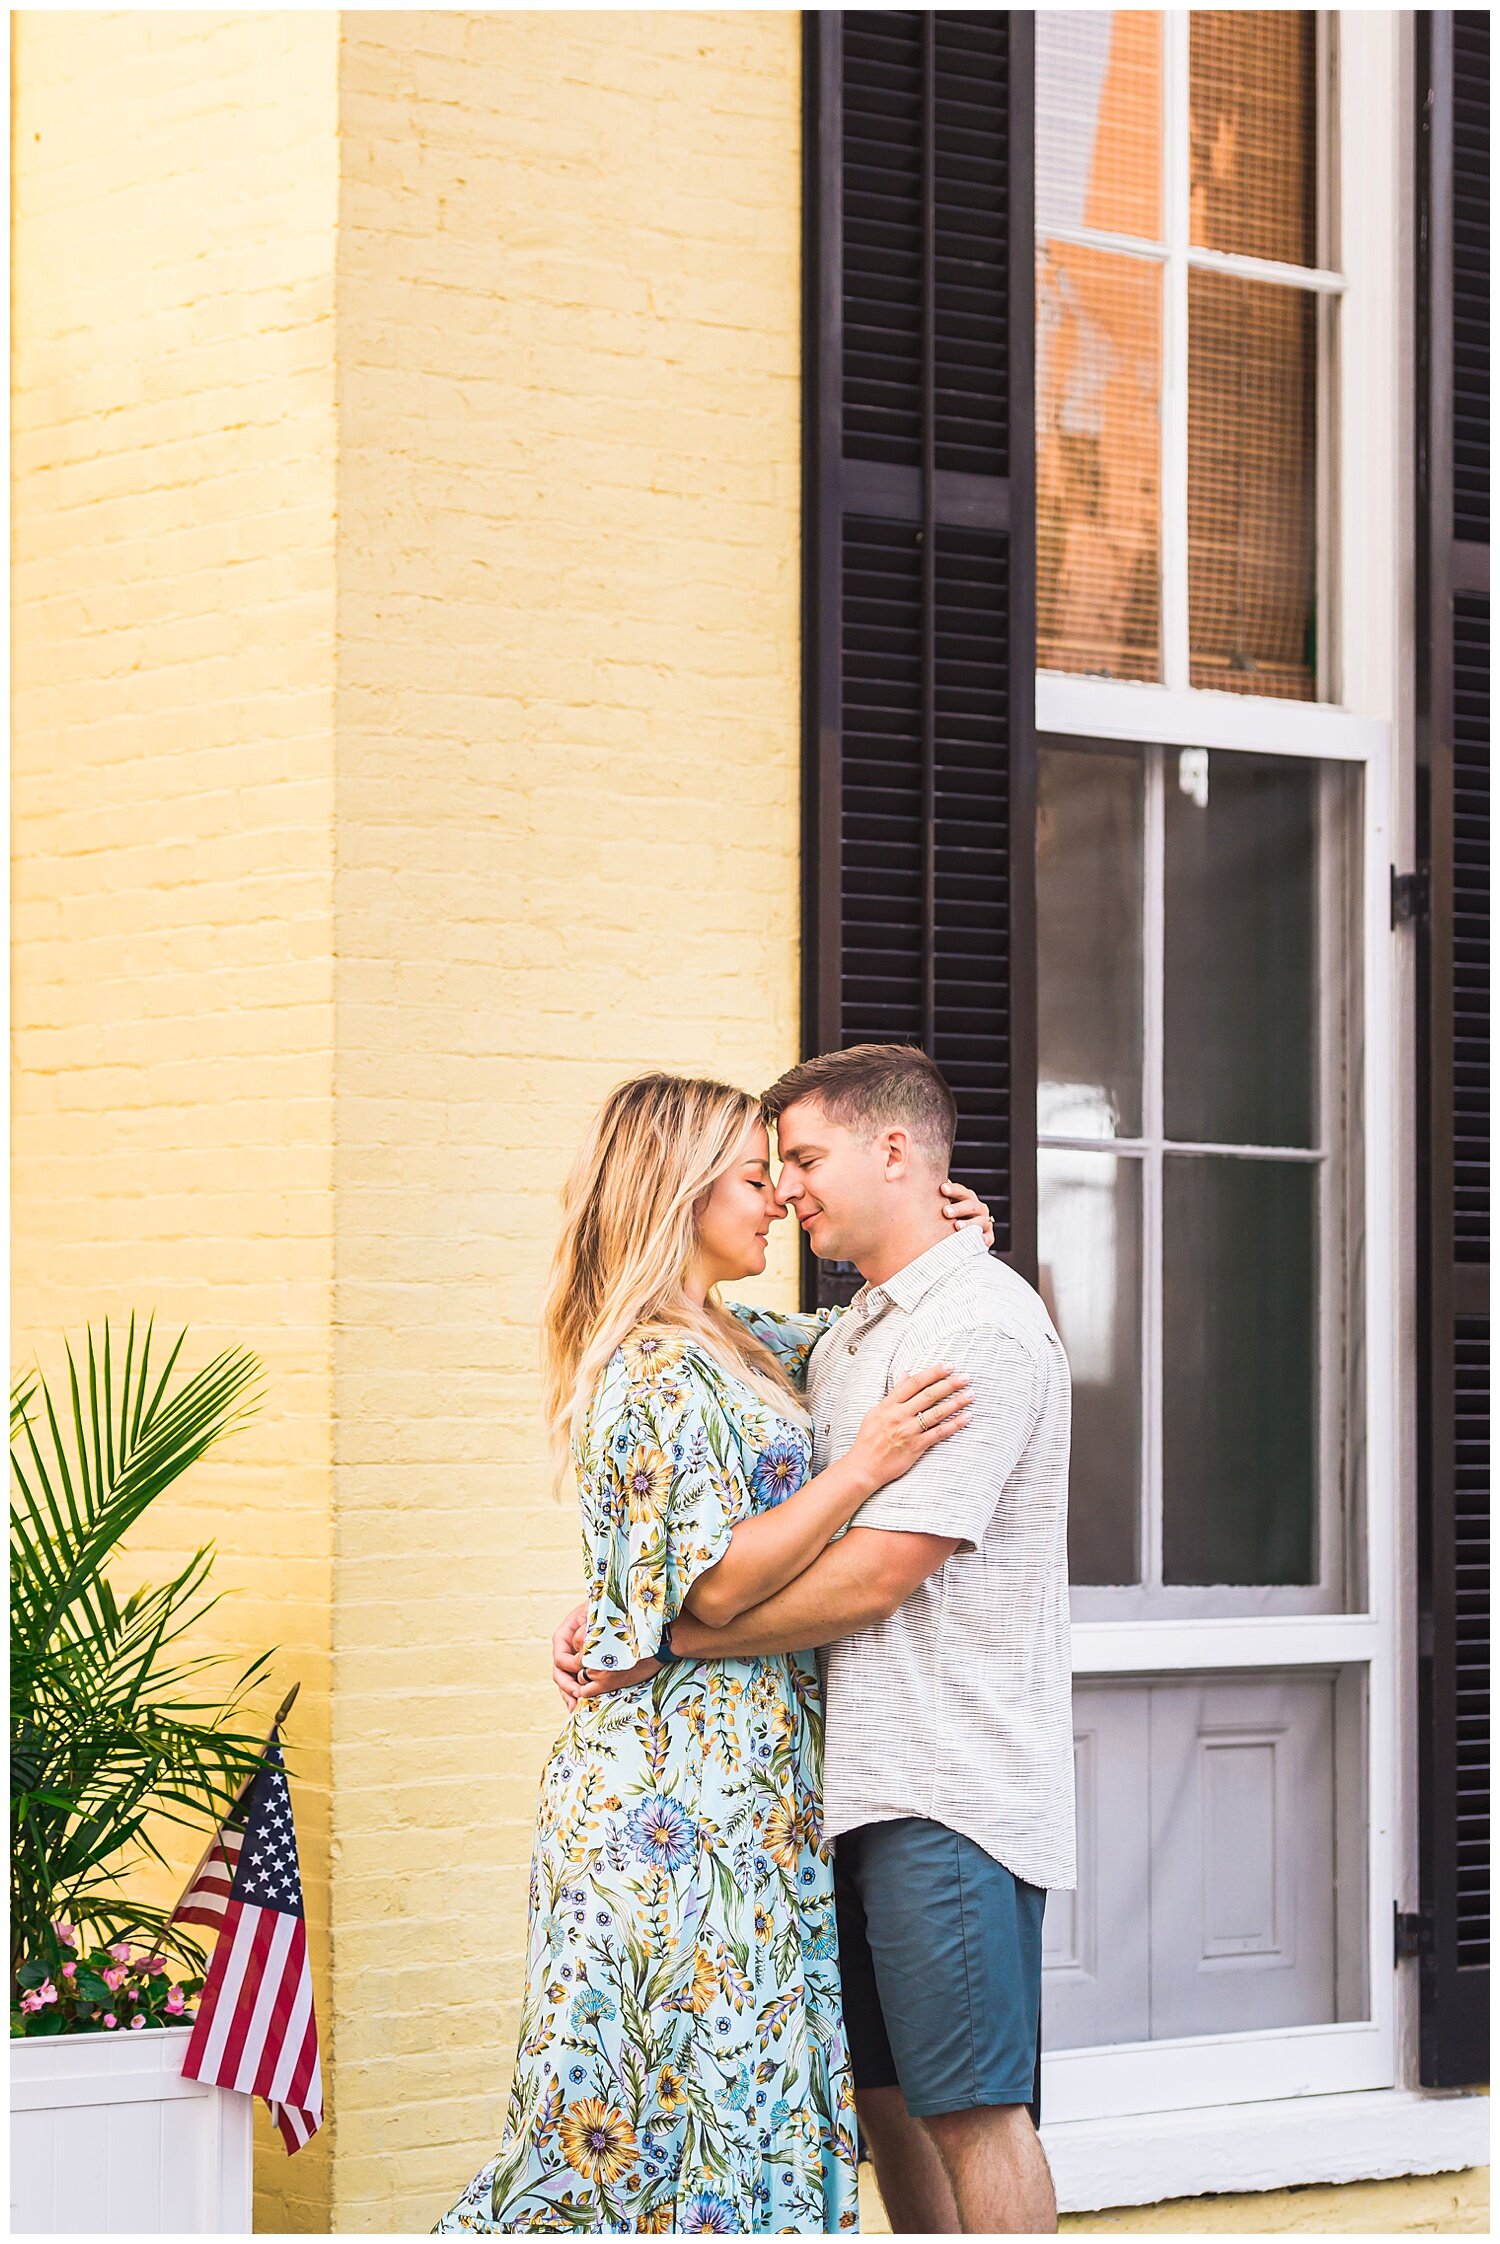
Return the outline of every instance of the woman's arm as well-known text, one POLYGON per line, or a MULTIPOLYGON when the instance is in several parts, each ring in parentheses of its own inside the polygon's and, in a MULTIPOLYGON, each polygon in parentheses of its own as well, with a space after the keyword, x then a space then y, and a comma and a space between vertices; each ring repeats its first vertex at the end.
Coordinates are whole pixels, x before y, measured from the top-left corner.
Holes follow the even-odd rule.
POLYGON ((735 1525, 723 1556, 696 1576, 682 1608, 711 1627, 722 1627, 802 1573, 875 1490, 898 1478, 921 1456, 967 1424, 969 1385, 966 1375, 940 1367, 904 1378, 867 1413, 850 1451, 777 1507, 735 1525))
MULTIPOLYGON (((845 1313, 840 1305, 814 1311, 788 1312, 729 1300, 723 1306, 782 1356, 795 1359, 787 1369, 802 1368, 811 1349, 833 1323, 845 1313)), ((939 1187, 944 1203, 943 1212, 956 1228, 979 1225, 989 1246, 993 1246, 994 1232, 990 1210, 970 1188, 946 1178, 939 1187)))
POLYGON ((726 1302, 723 1306, 775 1356, 784 1374, 799 1393, 805 1391, 809 1361, 814 1347, 833 1323, 845 1313, 842 1305, 810 1312, 787 1313, 738 1302, 726 1302))
POLYGON ((736 1301, 725 1301, 722 1306, 743 1324, 774 1348, 805 1351, 814 1345, 831 1324, 844 1314, 843 1305, 807 1312, 789 1312, 736 1301))

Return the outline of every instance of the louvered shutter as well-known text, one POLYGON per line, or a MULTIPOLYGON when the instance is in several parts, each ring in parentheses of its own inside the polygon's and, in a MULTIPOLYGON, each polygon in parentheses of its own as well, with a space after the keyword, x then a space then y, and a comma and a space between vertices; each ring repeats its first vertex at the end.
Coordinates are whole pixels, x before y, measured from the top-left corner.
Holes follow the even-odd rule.
POLYGON ((1460 2086, 1488 2078, 1489 1784, 1488 1671, 1488 1166, 1489 376, 1488 372, 1489 26, 1485 14, 1466 11, 1418 17, 1420 259, 1418 853, 1429 879, 1427 918, 1419 927, 1419 1219, 1420 1237, 1419 1676, 1421 1741, 1421 2077, 1428 2086, 1460 2086))
MULTIPOLYGON (((807 16, 807 207, 805 1047, 809 1052, 869 1041, 917 1043, 935 1059, 955 1092, 961 1118, 953 1170, 991 1203, 1000 1252, 1035 1276, 1034 632, 1031 18, 1003 12, 830 12, 807 16)), ((810 1266, 810 1298, 846 1300, 858 1277, 844 1265, 810 1266)))

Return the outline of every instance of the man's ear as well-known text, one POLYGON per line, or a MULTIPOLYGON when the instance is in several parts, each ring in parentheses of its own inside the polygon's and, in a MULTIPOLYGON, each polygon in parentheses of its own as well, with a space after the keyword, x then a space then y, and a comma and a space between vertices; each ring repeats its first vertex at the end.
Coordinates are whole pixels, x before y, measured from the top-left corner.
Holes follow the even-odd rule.
POLYGON ((906 1176, 911 1167, 911 1147, 909 1133, 900 1128, 892 1128, 881 1132, 878 1142, 884 1156, 884 1172, 887 1179, 892 1180, 906 1176))

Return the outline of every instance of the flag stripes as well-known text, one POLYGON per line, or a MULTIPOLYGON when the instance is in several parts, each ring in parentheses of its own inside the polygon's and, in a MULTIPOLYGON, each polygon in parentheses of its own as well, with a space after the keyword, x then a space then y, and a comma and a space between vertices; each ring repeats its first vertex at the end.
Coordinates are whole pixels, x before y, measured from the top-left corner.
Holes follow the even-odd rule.
POLYGON ((244 1832, 227 1823, 214 1837, 195 1870, 173 1914, 173 1921, 200 1924, 216 1930, 223 1922, 243 1842, 244 1832))
POLYGON ((240 1798, 198 1866, 174 1913, 174 1920, 213 1925, 218 1936, 182 2068, 184 2076, 265 2098, 290 2153, 302 2147, 322 2123, 322 2087, 312 1986, 292 1809, 277 1736, 273 1729, 260 1773, 240 1798))

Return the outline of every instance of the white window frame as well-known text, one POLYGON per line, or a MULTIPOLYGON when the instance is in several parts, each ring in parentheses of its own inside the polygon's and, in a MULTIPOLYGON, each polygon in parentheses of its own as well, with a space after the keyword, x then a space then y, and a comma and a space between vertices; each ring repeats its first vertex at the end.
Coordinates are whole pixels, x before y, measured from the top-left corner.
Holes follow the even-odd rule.
MULTIPOLYGON (((1411 1262, 1404 1243, 1402 1187, 1410 1150, 1398 1085, 1406 1041, 1407 972, 1389 923, 1389 871, 1407 834, 1411 744, 1399 633, 1409 595, 1402 581, 1400 380, 1405 236, 1402 30, 1397 15, 1375 11, 1342 17, 1336 114, 1349 127, 1328 138, 1343 223, 1338 397, 1325 483, 1338 482, 1342 503, 1324 516, 1329 547, 1318 572, 1337 602, 1331 616, 1343 706, 1191 690, 1185 684, 1185 607, 1176 612, 1180 660, 1161 687, 1043 671, 1036 681, 1038 735, 1323 758, 1362 766, 1360 1059, 1364 1270, 1354 1314, 1363 1317, 1364 1513, 1346 1570, 1363 1597, 1355 1612, 1074 1623, 1074 1673, 1110 1677, 1336 1667, 1364 1683, 1365 1916, 1368 2017, 1352 2023, 1051 2052, 1043 2072, 1044 2126, 1087 2137, 1130 2116, 1269 2103, 1314 2093, 1334 2097, 1393 2090, 1401 2071, 1392 1923, 1411 1851, 1403 1768, 1410 1749, 1400 1663, 1406 1645, 1399 1533, 1411 1500, 1403 1448, 1410 1403, 1399 1338, 1411 1328, 1411 1262)), ((1177 21, 1177 102, 1185 97, 1185 17, 1177 21)), ((1249 2187, 1301 2179, 1270 2164, 1249 2187)), ((1083 2202, 1135 2202, 1130 2194, 1083 2202)))
MULTIPOLYGON (((1362 766, 1363 1107, 1364 1283, 1352 1313, 1362 1319, 1365 1357, 1365 1518, 1350 1524, 1362 1547, 1346 1570, 1368 1592, 1360 1611, 1075 1622, 1072 1631, 1074 1674, 1111 1677, 1335 1667, 1364 1673, 1366 1717, 1363 1790, 1368 1804, 1366 1867, 1369 2017, 1350 2023, 1049 2053, 1044 2068, 1044 2110, 1057 2122, 1309 2093, 1379 2089, 1395 2083, 1392 1924, 1395 1872, 1389 1804, 1394 1799, 1396 1682, 1392 1617, 1396 1539, 1393 1424, 1396 1189, 1392 1129, 1391 936, 1389 913, 1391 726, 1323 706, 1322 752, 1362 766)), ((1193 722, 1171 735, 1165 692, 1042 674, 1037 680, 1038 733, 1080 735, 1080 698, 1093 702, 1099 740, 1118 740, 1129 717, 1144 719, 1143 700, 1155 703, 1149 737, 1169 748, 1205 746, 1202 700, 1228 701, 1237 715, 1228 731, 1252 736, 1214 741, 1221 750, 1305 755, 1306 750, 1259 730, 1287 705, 1237 696, 1185 695, 1193 722)))
MULTIPOLYGON (((1195 1144, 1169 1135, 1163 1109, 1165 1057, 1165 794, 1172 784, 1172 750, 1156 743, 1130 743, 1142 756, 1141 968, 1143 979, 1140 1128, 1135 1134, 1074 1136, 1039 1127, 1037 1151, 1062 1152, 1100 1165, 1111 1159, 1133 1164, 1140 1179, 1140 1316, 1137 1372, 1140 1419, 1137 1495, 1138 1574, 1132 1583, 1074 1585, 1071 1604, 1075 1620, 1106 1620, 1242 1614, 1346 1611, 1359 1574, 1349 1545, 1351 1482, 1339 1413, 1329 1400, 1348 1369, 1347 1196, 1350 1145, 1343 1096, 1351 1024, 1341 995, 1338 1034, 1319 1038, 1316 1144, 1306 1146, 1195 1144), (1319 1312, 1315 1335, 1315 1576, 1309 1584, 1223 1587, 1164 1583, 1164 1189, 1166 1160, 1186 1153, 1303 1165, 1317 1171, 1319 1312)), ((1345 975, 1350 837, 1340 805, 1320 786, 1316 796, 1319 990, 1345 975)), ((1093 740, 1041 735, 1040 747, 1097 747, 1093 740)))
MULTIPOLYGON (((1315 593, 1320 699, 1336 691, 1337 657, 1326 625, 1334 613, 1336 580, 1331 565, 1335 545, 1332 464, 1337 351, 1329 310, 1346 291, 1346 275, 1330 266, 1305 267, 1195 246, 1191 243, 1189 99, 1190 93, 1190 10, 1162 11, 1162 115, 1161 240, 1038 219, 1036 242, 1055 241, 1153 264, 1162 272, 1159 506, 1161 685, 1169 692, 1190 691, 1188 477, 1189 455, 1189 275, 1193 270, 1294 288, 1319 298, 1317 442, 1318 446, 1318 562, 1315 593)), ((1318 12, 1318 92, 1320 139, 1326 147, 1336 143, 1329 128, 1337 101, 1336 38, 1330 13, 1318 12)), ((1335 176, 1332 163, 1321 166, 1318 202, 1319 251, 1326 256, 1335 237, 1337 200, 1326 183, 1335 176)))
POLYGON ((1158 2115, 1107 2118, 1097 2121, 1055 2122, 1043 2116, 1042 2138, 1053 2172, 1059 2211, 1074 2213, 1203 2195, 1456 2172, 1485 2165, 1489 2157, 1489 2098, 1482 2094, 1429 2096, 1396 2088, 1182 2112, 1165 2130, 1158 2115))

